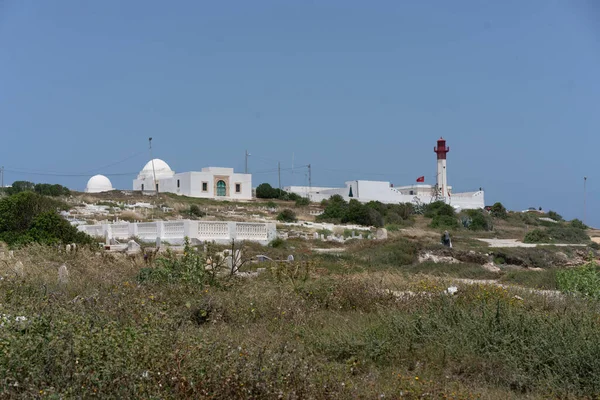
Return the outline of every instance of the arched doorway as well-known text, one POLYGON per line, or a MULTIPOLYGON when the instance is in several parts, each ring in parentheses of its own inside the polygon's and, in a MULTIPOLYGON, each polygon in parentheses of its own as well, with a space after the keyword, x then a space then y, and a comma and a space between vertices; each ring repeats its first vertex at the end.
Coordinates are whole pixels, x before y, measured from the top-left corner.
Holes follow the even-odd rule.
POLYGON ((223 180, 219 180, 216 185, 217 191, 216 195, 219 196, 226 196, 226 184, 223 180))

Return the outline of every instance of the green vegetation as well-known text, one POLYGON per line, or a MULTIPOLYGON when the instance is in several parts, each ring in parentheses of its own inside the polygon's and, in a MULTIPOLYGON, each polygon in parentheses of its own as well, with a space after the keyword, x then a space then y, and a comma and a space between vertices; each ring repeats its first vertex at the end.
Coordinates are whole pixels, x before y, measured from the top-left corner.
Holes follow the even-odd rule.
POLYGON ((296 214, 293 210, 289 209, 284 209, 278 214, 277 219, 278 221, 285 222, 296 222, 297 218, 296 214))
POLYGON ((540 228, 532 230, 525 235, 524 242, 527 243, 572 243, 576 244, 581 243, 589 243, 590 239, 584 230, 572 225, 558 224, 554 224, 546 228, 540 228))
POLYGON ((581 267, 569 269, 561 270, 557 272, 557 281, 559 289, 566 293, 599 299, 600 299, 600 267, 596 264, 592 255, 590 255, 587 263, 581 267))
POLYGON ((559 221, 564 221, 563 217, 556 212, 554 211, 549 211, 547 214, 549 218, 550 218, 556 221, 561 222, 559 221))
POLYGON ((35 192, 41 195, 57 197, 62 196, 69 196, 71 193, 69 189, 61 185, 57 184, 49 184, 43 183, 35 184, 31 182, 25 181, 14 181, 11 187, 4 188, 5 193, 9 195, 17 194, 22 192, 31 191, 35 192))
POLYGON ((437 201, 424 206, 424 216, 432 219, 432 220, 429 226, 432 228, 445 229, 456 229, 460 226, 455 211, 453 207, 441 201, 437 201))
POLYGON ((489 231, 493 230, 492 218, 488 215, 483 210, 479 209, 474 209, 470 210, 465 210, 462 214, 461 220, 464 227, 474 231, 489 231))
POLYGON ((17 194, 0 199, 0 239, 13 247, 35 242, 47 244, 64 243, 78 243, 82 244, 91 242, 91 238, 78 230, 58 214, 58 210, 66 209, 66 205, 59 201, 35 193, 31 191, 24 191, 17 194))
POLYGON ((300 199, 295 200, 295 203, 296 207, 308 206, 310 204, 310 200, 309 199, 305 197, 298 198, 300 199))
POLYGON ((189 210, 189 215, 194 217, 199 218, 206 216, 206 213, 200 209, 198 205, 194 204, 191 204, 189 210))
POLYGON ((490 212, 493 217, 497 218, 506 219, 508 215, 507 212, 506 208, 500 202, 496 202, 491 208, 490 212))
POLYGON ((372 201, 365 204, 353 199, 347 202, 339 195, 334 195, 328 200, 323 200, 321 204, 325 207, 323 214, 317 217, 317 221, 324 221, 342 223, 351 223, 366 226, 382 227, 386 224, 405 225, 411 225, 413 222, 412 218, 415 213, 414 208, 411 203, 401 204, 385 204, 376 201, 372 201))
MULTIPOLYGON (((402 240, 356 245, 349 254, 338 257, 324 255, 293 263, 265 263, 269 270, 255 279, 234 279, 213 275, 203 267, 208 255, 188 246, 183 255, 165 254, 142 270, 137 262, 108 254, 97 256, 86 248, 73 255, 68 263, 71 278, 65 283, 57 283, 56 270, 63 257, 52 248, 33 246, 14 255, 25 263, 25 276, 15 276, 7 266, 0 263, 0 301, 4 314, 0 337, 0 391, 5 398, 260 398, 396 398, 400 392, 408 398, 596 398, 600 391, 600 315, 595 302, 568 296, 555 299, 488 285, 459 285, 457 295, 446 295, 444 281, 426 278, 422 273, 446 276, 442 267, 427 263, 411 271, 413 244, 402 240), (406 267, 367 274, 318 272, 330 263, 345 264, 353 258, 406 267), (415 272, 418 279, 408 279, 415 272)), ((468 263, 442 266, 454 269, 452 273, 469 277, 476 267, 468 263)), ((275 258, 276 248, 259 248, 275 258)))
POLYGON ((531 270, 523 269, 525 270, 520 270, 510 271, 504 274, 499 280, 504 283, 539 289, 550 290, 558 290, 557 277, 557 269, 531 270))

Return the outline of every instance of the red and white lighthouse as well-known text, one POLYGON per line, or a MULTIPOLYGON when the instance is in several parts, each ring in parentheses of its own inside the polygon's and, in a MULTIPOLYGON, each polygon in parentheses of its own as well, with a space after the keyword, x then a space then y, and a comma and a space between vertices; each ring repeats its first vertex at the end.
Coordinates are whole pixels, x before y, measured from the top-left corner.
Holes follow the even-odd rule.
POLYGON ((437 155, 437 186, 440 193, 443 198, 447 197, 448 193, 447 177, 447 173, 446 162, 447 154, 450 150, 450 148, 446 146, 446 141, 441 137, 437 142, 437 147, 434 147, 434 151, 437 155))

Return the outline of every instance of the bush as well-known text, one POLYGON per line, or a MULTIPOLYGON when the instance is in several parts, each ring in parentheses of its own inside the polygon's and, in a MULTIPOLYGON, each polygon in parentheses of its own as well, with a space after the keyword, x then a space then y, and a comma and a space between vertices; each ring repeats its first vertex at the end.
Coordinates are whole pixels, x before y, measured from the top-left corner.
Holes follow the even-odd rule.
POLYGON ((189 212, 191 216, 199 218, 206 216, 206 213, 200 209, 198 205, 194 204, 193 203, 190 207, 190 208, 189 212))
POLYGON ((490 217, 484 213, 481 209, 475 209, 471 210, 466 210, 465 213, 468 218, 466 218, 463 224, 466 227, 471 230, 478 231, 484 230, 489 231, 493 229, 493 225, 490 217))
POLYGON ((271 208, 273 209, 278 207, 276 203, 272 201, 270 201, 266 203, 266 207, 271 208))
POLYGON ((83 234, 80 235, 78 230, 58 215, 57 210, 67 208, 64 203, 35 193, 31 191, 25 191, 0 200, 0 238, 10 245, 15 246, 33 242, 50 243, 60 242, 65 243, 89 243, 90 238, 83 234))
POLYGON ((279 237, 275 237, 269 244, 269 247, 276 248, 284 248, 286 245, 286 241, 283 239, 279 237))
POLYGON ((454 229, 459 228, 459 224, 457 218, 453 216, 441 215, 437 215, 433 217, 432 221, 429 225, 429 227, 433 228, 454 229))
POLYGON ((549 243, 550 241, 550 237, 545 229, 534 229, 526 233, 524 240, 524 243, 549 243))
POLYGON ((453 217, 455 216, 455 212, 454 208, 450 205, 442 201, 437 201, 424 206, 424 216, 429 218, 433 218, 436 216, 446 216, 453 217))
POLYGON ((565 293, 581 295, 598 299, 600 298, 600 272, 594 260, 593 255, 590 254, 589 261, 583 267, 560 270, 557 273, 557 281, 559 289, 565 293))
POLYGON ((296 214, 293 210, 289 209, 284 209, 278 214, 277 219, 278 221, 285 222, 296 222, 297 218, 296 214))
POLYGON ((549 211, 547 215, 548 215, 548 217, 556 221, 563 221, 563 217, 554 211, 549 211))
POLYGON ((256 189, 256 197, 266 199, 280 199, 285 200, 289 198, 288 193, 284 191, 277 188, 273 188, 270 184, 266 183, 261 183, 256 189))
POLYGON ((304 197, 301 197, 295 201, 295 205, 298 207, 304 206, 308 206, 310 204, 310 200, 308 198, 304 197))
POLYGON ((535 229, 527 233, 524 240, 525 243, 561 243, 580 244, 587 243, 591 240, 584 230, 567 226, 556 224, 558 225, 551 226, 545 229, 535 229))
POLYGON ((302 197, 295 193, 291 193, 283 192, 284 194, 284 199, 286 200, 293 201, 297 201, 301 199, 302 199, 302 197))
POLYGON ((500 202, 496 202, 491 208, 490 212, 492 216, 496 218, 501 218, 503 219, 507 218, 507 211, 505 207, 500 202))
POLYGON ((588 228, 582 221, 578 219, 575 219, 570 222, 570 225, 572 228, 584 230, 588 228))

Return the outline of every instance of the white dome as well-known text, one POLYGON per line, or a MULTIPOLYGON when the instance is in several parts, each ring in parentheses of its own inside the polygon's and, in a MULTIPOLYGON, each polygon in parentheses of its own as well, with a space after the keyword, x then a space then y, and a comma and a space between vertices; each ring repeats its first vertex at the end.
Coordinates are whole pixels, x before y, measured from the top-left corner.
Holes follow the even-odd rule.
POLYGON ((174 176, 174 173, 166 162, 160 159, 154 159, 149 161, 140 172, 137 179, 145 179, 147 178, 154 179, 154 174, 156 175, 156 179, 169 178, 174 176))
POLYGON ((92 193, 96 193, 110 191, 114 190, 110 181, 106 176, 100 175, 95 175, 88 180, 86 187, 85 192, 92 193))

